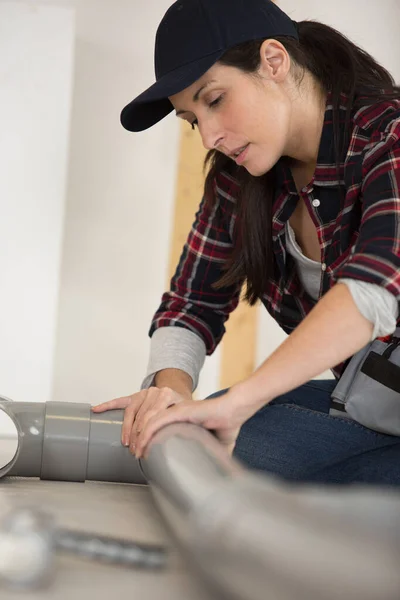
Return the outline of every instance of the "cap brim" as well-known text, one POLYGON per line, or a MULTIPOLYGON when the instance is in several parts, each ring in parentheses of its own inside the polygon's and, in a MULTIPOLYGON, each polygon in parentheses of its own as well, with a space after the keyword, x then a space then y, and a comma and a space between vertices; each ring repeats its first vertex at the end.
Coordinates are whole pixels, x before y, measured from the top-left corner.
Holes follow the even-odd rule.
POLYGON ((147 129, 161 120, 170 113, 174 109, 168 98, 182 91, 194 83, 198 79, 224 54, 225 50, 220 50, 198 61, 183 66, 164 76, 126 106, 124 108, 121 113, 121 123, 127 131, 138 132, 147 129))

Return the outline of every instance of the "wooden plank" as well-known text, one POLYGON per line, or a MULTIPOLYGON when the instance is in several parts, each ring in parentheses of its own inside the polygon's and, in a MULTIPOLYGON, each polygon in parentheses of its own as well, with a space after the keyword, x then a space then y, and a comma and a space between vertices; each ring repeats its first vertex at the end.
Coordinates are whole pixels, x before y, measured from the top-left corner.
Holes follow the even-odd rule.
POLYGON ((226 333, 223 339, 223 344, 221 356, 220 379, 220 388, 223 389, 230 387, 235 383, 249 377, 254 370, 256 357, 257 325, 258 321, 257 317, 258 305, 251 307, 246 303, 241 301, 238 307, 231 315, 226 327, 226 333))
POLYGON ((176 195, 170 253, 169 273, 167 277, 171 278, 174 273, 189 232, 194 220, 194 216, 198 209, 203 194, 204 186, 203 164, 206 154, 198 131, 193 131, 188 123, 182 121, 181 127, 177 182, 176 187, 176 195))

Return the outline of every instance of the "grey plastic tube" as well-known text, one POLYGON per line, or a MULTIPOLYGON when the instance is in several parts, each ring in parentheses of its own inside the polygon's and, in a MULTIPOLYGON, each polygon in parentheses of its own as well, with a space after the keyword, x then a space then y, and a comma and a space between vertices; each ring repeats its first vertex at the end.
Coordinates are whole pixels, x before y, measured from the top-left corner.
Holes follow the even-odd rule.
POLYGON ((202 580, 224 597, 234 600, 347 600, 398 600, 400 596, 400 492, 357 486, 345 488, 289 485, 276 478, 246 472, 235 461, 228 459, 220 444, 208 432, 191 425, 174 425, 164 429, 154 438, 148 457, 141 464, 160 510, 202 580))
POLYGON ((18 432, 18 448, 13 460, 0 470, 0 477, 8 476, 37 477, 43 479, 81 482, 87 480, 142 484, 146 482, 139 465, 127 448, 121 445, 121 427, 124 413, 121 409, 98 414, 92 412, 89 404, 53 402, 41 403, 23 403, 0 399, 0 408, 13 420, 18 432))

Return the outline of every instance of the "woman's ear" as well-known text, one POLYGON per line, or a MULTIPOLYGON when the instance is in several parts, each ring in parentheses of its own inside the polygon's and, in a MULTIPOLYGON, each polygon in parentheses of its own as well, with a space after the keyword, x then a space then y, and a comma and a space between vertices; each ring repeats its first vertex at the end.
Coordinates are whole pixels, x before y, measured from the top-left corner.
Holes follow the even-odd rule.
POLYGON ((260 49, 260 58, 259 75, 264 78, 277 82, 281 82, 285 80, 290 70, 291 64, 290 56, 284 46, 278 41, 273 39, 269 39, 264 41, 260 49))

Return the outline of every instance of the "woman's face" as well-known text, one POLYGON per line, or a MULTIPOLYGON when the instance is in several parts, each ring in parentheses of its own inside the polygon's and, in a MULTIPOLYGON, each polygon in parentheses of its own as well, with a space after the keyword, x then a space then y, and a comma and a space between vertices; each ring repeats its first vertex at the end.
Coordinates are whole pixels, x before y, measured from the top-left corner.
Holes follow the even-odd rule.
POLYGON ((236 68, 217 63, 194 84, 170 98, 178 116, 198 128, 205 148, 217 150, 229 156, 255 176, 261 176, 271 169, 286 152, 287 142, 290 134, 292 105, 288 85, 290 65, 290 59, 281 44, 273 40, 266 40, 261 50, 262 59, 259 71, 255 74, 248 74, 236 68))

